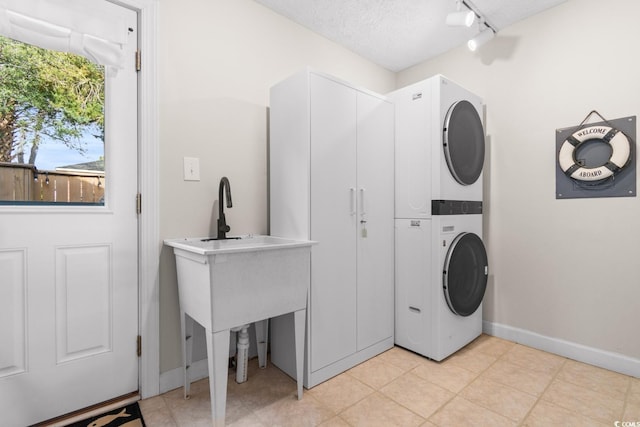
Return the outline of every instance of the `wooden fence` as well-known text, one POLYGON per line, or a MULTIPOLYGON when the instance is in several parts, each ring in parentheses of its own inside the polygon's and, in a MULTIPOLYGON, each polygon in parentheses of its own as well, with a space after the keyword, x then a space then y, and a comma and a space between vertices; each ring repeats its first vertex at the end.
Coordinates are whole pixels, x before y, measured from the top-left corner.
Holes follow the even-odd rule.
POLYGON ((0 202, 29 202, 92 203, 104 203, 105 172, 80 171, 39 171, 32 165, 5 163, 0 163, 0 202))

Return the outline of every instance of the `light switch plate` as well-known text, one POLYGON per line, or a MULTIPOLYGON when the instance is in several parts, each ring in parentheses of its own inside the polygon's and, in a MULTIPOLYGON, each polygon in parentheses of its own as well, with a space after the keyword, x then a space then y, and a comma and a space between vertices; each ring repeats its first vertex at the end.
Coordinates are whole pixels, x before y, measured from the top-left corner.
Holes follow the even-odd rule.
POLYGON ((190 157, 184 157, 184 181, 200 181, 200 176, 199 159, 190 157))

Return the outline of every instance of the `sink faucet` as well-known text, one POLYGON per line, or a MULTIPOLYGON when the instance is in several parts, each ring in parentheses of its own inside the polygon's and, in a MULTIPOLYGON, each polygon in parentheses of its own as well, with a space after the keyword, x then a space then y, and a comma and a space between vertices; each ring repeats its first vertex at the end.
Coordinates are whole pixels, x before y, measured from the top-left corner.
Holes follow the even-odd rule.
POLYGON ((229 181, 227 177, 222 177, 219 184, 219 214, 217 224, 217 239, 227 239, 226 233, 230 231, 230 226, 226 225, 226 220, 224 212, 223 197, 223 191, 226 186, 226 197, 227 207, 230 208, 232 207, 232 201, 231 194, 230 185, 229 181))

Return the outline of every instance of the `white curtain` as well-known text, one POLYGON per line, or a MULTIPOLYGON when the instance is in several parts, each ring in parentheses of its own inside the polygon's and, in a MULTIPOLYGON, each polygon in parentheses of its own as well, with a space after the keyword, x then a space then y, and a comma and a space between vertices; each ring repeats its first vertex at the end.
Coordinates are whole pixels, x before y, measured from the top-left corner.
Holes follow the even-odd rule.
POLYGON ((130 38, 137 36, 130 32, 120 14, 121 8, 105 0, 0 0, 0 34, 22 42, 53 50, 78 54, 106 67, 109 75, 123 68, 123 48, 130 38))

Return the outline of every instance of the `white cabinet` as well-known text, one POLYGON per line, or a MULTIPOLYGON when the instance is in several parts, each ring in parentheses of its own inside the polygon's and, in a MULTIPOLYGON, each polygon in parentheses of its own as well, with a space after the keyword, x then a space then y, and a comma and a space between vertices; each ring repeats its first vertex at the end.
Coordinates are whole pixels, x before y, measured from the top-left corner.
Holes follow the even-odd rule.
MULTIPOLYGON (((270 103, 270 233, 276 236, 313 240, 320 243, 311 250, 311 281, 309 297, 304 385, 309 388, 393 346, 394 316, 394 106, 382 96, 359 89, 330 76, 306 70, 272 87, 270 103)), ((291 336, 292 318, 286 316, 272 320, 271 361, 294 378, 293 343, 287 338, 291 336)))

